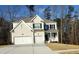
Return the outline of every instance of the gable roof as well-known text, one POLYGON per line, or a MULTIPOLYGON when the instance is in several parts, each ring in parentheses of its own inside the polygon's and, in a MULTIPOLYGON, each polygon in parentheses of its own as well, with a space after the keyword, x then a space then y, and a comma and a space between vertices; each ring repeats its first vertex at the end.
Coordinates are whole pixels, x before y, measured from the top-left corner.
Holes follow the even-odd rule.
MULTIPOLYGON (((22 20, 9 32, 12 32, 14 30, 23 22, 26 23, 22 20)), ((27 26, 32 30, 33 30, 31 27, 25 24, 27 26)))
MULTIPOLYGON (((16 23, 20 22, 22 20, 26 23, 31 23, 32 21, 31 22, 32 19, 37 17, 39 15, 35 15, 37 16, 27 17, 21 18, 17 20, 13 21, 16 23)), ((56 21, 44 19, 44 22, 47 23, 52 23, 56 21)))
POLYGON ((34 16, 30 17, 26 17, 18 19, 15 19, 14 23, 15 22, 16 23, 21 21, 22 20, 27 23, 28 22, 32 21, 30 20, 34 18, 34 16))

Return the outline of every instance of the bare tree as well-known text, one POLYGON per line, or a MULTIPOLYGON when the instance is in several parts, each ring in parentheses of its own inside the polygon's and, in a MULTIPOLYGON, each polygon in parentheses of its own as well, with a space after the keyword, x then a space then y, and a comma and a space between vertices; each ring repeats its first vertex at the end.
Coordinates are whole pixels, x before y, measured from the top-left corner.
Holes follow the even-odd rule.
POLYGON ((57 16, 58 12, 57 14, 58 10, 57 12, 58 6, 56 5, 52 5, 51 8, 51 15, 54 20, 55 18, 56 20, 57 16))
POLYGON ((60 30, 61 34, 61 43, 63 43, 63 19, 64 15, 63 17, 64 13, 64 7, 66 6, 62 5, 60 6, 61 8, 61 32, 60 30))
POLYGON ((72 14, 74 11, 74 7, 70 5, 68 7, 68 13, 66 18, 68 18, 67 22, 68 26, 66 27, 68 27, 67 34, 68 32, 68 37, 71 45, 72 44, 74 43, 74 23, 72 14))
POLYGON ((77 23, 78 17, 78 13, 79 12, 75 11, 75 16, 74 14, 75 20, 75 26, 74 24, 75 31, 74 29, 75 33, 75 43, 78 44, 77 33, 77 23))

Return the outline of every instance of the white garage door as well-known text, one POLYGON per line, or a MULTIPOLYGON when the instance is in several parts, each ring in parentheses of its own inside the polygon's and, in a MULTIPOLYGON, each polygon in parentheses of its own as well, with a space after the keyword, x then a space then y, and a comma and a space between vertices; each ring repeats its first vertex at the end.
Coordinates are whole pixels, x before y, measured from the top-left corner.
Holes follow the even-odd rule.
POLYGON ((33 44, 33 38, 31 37, 15 37, 14 42, 14 44, 33 44))
POLYGON ((44 44, 44 40, 42 36, 36 36, 35 39, 35 44, 44 44))

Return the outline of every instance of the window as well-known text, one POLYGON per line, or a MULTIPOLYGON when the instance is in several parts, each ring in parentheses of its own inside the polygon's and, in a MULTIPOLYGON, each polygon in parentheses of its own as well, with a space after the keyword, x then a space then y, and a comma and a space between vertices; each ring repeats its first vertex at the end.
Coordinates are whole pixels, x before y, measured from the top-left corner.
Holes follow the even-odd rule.
POLYGON ((55 25, 50 25, 50 29, 55 29, 55 25))
POLYGON ((45 25, 45 30, 48 30, 49 29, 49 25, 45 25))
POLYGON ((42 28, 42 24, 38 23, 34 24, 33 23, 33 28, 39 29, 42 28))
POLYGON ((48 37, 50 37, 50 33, 48 33, 48 37))
POLYGON ((51 33, 52 37, 54 37, 55 38, 57 34, 55 33, 51 33))

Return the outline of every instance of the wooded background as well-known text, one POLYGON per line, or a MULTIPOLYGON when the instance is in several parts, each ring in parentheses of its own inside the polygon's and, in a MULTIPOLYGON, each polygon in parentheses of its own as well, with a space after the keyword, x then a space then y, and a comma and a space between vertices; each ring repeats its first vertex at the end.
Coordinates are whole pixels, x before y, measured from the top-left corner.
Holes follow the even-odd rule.
MULTIPOLYGON (((6 7, 4 11, 3 9, 5 8, 1 7, 0 8, 0 19, 1 17, 0 21, 1 19, 0 23, 1 29, 2 27, 6 28, 5 26, 1 26, 6 24, 4 23, 2 22, 6 21, 7 23, 8 24, 9 24, 8 29, 7 30, 11 30, 9 29, 11 24, 10 23, 11 23, 16 20, 27 17, 31 17, 37 14, 39 14, 43 16, 41 17, 45 20, 46 19, 56 21, 57 23, 58 28, 59 32, 59 43, 70 44, 79 44, 79 6, 75 7, 77 8, 77 11, 73 5, 46 5, 44 9, 42 6, 38 5, 28 5, 22 6, 18 5, 16 6, 4 6, 6 7), (24 16, 18 14, 22 12, 23 11, 23 7, 26 11, 24 11, 25 16, 24 14, 24 16), (42 9, 42 14, 40 14, 40 12, 42 9), (19 10, 20 10, 21 10, 20 12, 19 10)), ((3 34, 2 31, 5 32, 3 30, 0 30, 1 35, 0 36, 2 35, 6 36, 7 34, 3 34)), ((6 32, 7 33, 7 31, 6 32)))

